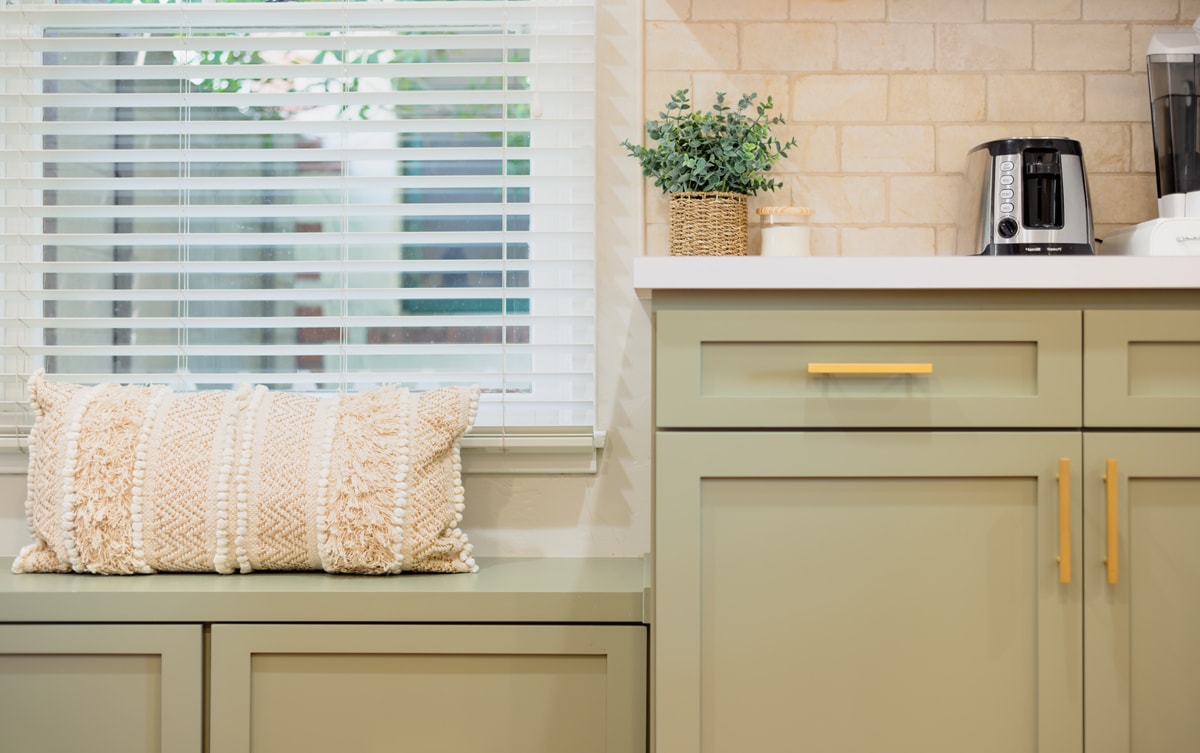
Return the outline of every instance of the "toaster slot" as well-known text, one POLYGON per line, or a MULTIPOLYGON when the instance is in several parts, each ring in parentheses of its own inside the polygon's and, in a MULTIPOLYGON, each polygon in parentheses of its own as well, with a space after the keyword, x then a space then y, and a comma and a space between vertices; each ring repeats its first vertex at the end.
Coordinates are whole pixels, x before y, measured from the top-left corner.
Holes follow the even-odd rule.
POLYGON ((1026 229, 1063 229, 1062 171, 1060 156, 1056 149, 1032 148, 1024 150, 1023 193, 1023 221, 1026 229))

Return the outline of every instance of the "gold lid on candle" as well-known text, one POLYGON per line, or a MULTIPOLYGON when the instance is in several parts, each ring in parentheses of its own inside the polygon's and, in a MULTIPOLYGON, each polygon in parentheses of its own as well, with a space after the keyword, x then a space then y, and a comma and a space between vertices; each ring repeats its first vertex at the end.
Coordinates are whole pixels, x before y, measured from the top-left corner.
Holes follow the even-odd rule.
POLYGON ((764 206, 756 209, 758 215, 786 214, 791 215, 810 215, 815 212, 814 208, 809 207, 791 206, 764 206))

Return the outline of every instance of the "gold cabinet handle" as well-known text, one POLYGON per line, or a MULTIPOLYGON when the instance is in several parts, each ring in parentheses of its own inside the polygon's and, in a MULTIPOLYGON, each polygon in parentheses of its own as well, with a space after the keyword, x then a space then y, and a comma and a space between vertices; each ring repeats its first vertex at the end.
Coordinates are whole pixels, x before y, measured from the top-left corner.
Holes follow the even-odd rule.
POLYGON ((1071 581, 1071 541, 1070 518, 1070 463, 1069 458, 1059 458, 1057 479, 1058 487, 1059 539, 1059 549, 1058 562, 1060 583, 1068 585, 1071 581))
POLYGON ((1118 504, 1119 478, 1117 460, 1109 458, 1106 462, 1106 467, 1104 479, 1106 488, 1106 556, 1105 561, 1107 581, 1108 585, 1116 585, 1118 581, 1118 504))
POLYGON ((808 363, 808 374, 853 374, 886 375, 929 374, 933 373, 933 363, 808 363))

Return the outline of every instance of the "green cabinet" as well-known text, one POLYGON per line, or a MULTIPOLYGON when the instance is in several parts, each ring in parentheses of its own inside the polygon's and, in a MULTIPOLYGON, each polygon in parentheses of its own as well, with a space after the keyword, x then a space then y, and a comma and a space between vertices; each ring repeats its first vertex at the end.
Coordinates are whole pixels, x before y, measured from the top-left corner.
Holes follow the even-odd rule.
POLYGON ((87 751, 91 753, 200 753, 202 742, 202 631, 200 625, 7 625, 0 625, 0 689, 4 689, 0 710, 1 749, 8 751, 87 751))
POLYGON ((1131 309, 1120 291, 1056 301, 1048 294, 979 297, 935 293, 915 306, 884 307, 870 292, 856 291, 824 310, 797 294, 760 301, 718 293, 655 297, 654 724, 656 753, 723 753, 774 748, 838 752, 1172 753, 1193 748, 1200 734, 1200 422, 1200 303, 1131 309))
POLYGON ((259 753, 307 751, 485 750, 497 753, 642 753, 647 747, 648 627, 642 622, 648 586, 643 557, 521 558, 483 558, 479 573, 455 575, 339 576, 320 573, 189 574, 107 577, 66 574, 12 574, 10 560, 0 559, 0 751, 85 751, 89 753, 259 753))

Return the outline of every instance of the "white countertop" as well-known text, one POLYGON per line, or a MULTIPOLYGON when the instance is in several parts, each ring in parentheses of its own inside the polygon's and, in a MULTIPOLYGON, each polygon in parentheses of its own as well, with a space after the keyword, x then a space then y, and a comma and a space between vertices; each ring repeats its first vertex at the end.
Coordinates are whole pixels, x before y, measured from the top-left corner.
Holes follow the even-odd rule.
POLYGON ((723 257, 653 256, 634 259, 633 286, 641 291, 666 290, 939 290, 968 289, 983 290, 1058 289, 1062 290, 1121 289, 1200 289, 1200 256, 1146 257, 1122 256, 1022 257, 919 257, 887 256, 865 257, 723 257))

